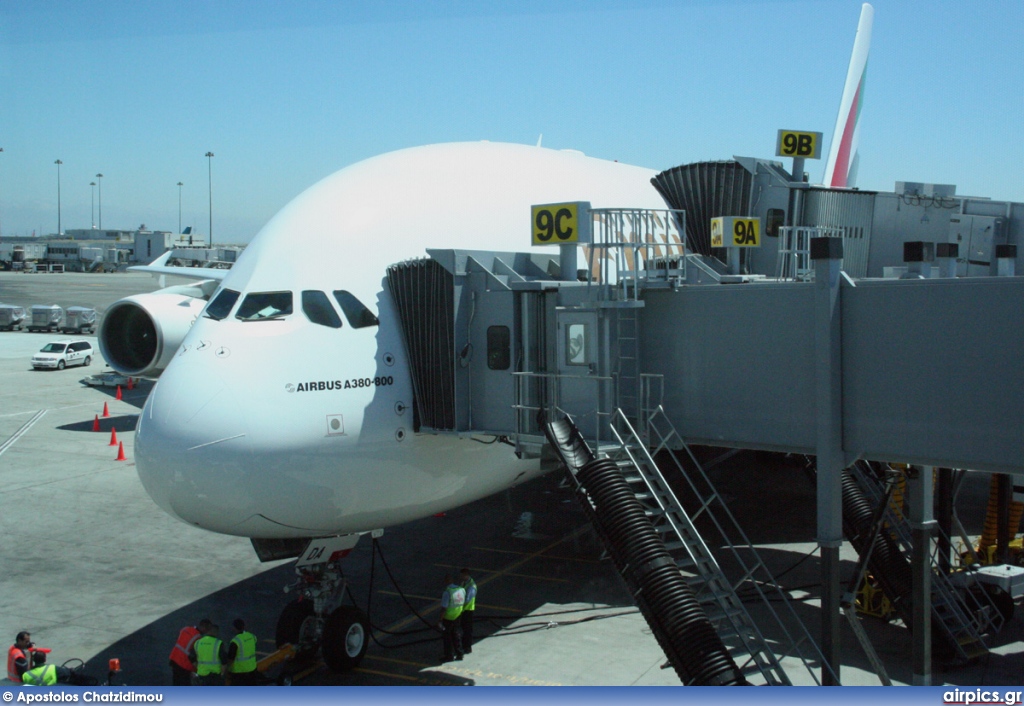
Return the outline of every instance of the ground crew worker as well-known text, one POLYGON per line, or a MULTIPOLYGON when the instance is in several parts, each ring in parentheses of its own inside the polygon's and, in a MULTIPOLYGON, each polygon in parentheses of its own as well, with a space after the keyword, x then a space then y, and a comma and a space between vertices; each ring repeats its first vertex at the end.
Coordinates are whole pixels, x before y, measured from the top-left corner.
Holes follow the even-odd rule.
POLYGON ((223 666, 225 662, 224 644, 219 638, 219 629, 217 625, 211 624, 207 632, 195 641, 190 653, 190 659, 196 666, 196 684, 202 686, 223 686, 223 666))
POLYGON ((64 667, 46 664, 46 654, 42 652, 33 652, 32 657, 33 668, 28 670, 22 674, 22 683, 27 686, 50 686, 59 682, 64 683, 70 682, 71 671, 64 667))
POLYGON ((7 672, 8 678, 13 682, 18 683, 22 683, 22 674, 28 670, 30 666, 30 655, 32 651, 33 644, 31 641, 31 634, 27 631, 21 631, 16 636, 15 643, 8 649, 7 672))
POLYGON ((451 575, 445 575, 446 586, 441 599, 442 618, 439 626, 443 633, 444 653, 440 659, 444 662, 463 659, 463 653, 461 639, 461 630, 459 621, 466 598, 466 593, 465 589, 453 582, 451 575))
POLYGON ((257 638, 250 632, 246 631, 244 620, 236 619, 233 623, 236 633, 228 646, 227 661, 230 683, 232 685, 258 685, 256 650, 257 638))
POLYGON ((182 628, 170 655, 169 662, 172 673, 172 686, 191 686, 192 675, 196 670, 194 663, 189 659, 190 652, 195 642, 209 629, 212 624, 208 619, 202 619, 197 626, 186 626, 182 628))
POLYGON ((464 568, 460 570, 459 583, 466 591, 465 603, 460 618, 462 645, 464 654, 472 653, 473 631, 473 622, 475 611, 475 601, 477 593, 477 585, 470 575, 468 568, 464 568))

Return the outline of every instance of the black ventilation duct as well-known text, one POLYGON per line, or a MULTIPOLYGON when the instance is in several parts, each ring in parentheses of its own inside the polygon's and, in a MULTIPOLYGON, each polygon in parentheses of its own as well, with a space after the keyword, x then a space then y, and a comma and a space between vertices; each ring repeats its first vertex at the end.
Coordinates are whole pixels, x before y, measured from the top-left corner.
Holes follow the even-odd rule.
POLYGON ((724 261, 724 249, 711 250, 710 223, 712 218, 724 216, 749 216, 753 175, 736 161, 730 161, 702 162, 679 166, 662 172, 652 178, 652 183, 664 199, 670 208, 686 210, 687 243, 693 251, 705 256, 714 255, 724 261))

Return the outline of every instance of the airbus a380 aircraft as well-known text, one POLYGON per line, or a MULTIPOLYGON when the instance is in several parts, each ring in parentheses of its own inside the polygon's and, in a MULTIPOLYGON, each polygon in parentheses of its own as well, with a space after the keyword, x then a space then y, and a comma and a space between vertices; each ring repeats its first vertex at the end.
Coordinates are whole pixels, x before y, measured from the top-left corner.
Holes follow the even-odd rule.
POLYGON ((138 471, 146 490, 163 509, 186 522, 221 533, 258 538, 312 537, 365 531, 416 519, 478 499, 536 475, 538 464, 518 461, 508 450, 443 436, 412 434, 411 383, 395 309, 383 277, 388 264, 424 255, 427 247, 507 250, 528 243, 530 204, 587 199, 595 206, 666 207, 650 183, 653 171, 544 148, 481 142, 428 146, 394 152, 353 165, 320 182, 291 202, 262 229, 206 302, 187 288, 131 297, 110 307, 101 330, 101 348, 111 365, 125 374, 160 376, 140 416, 135 448, 138 471))
MULTIPOLYGON (((121 299, 107 311, 100 333, 100 349, 110 365, 124 374, 159 378, 139 418, 135 447, 137 470, 146 490, 163 510, 187 523, 216 532, 259 539, 318 538, 366 532, 446 511, 539 475, 538 462, 518 460, 504 444, 482 445, 454 435, 413 434, 411 380, 394 303, 384 279, 388 265, 424 255, 427 247, 518 251, 527 243, 529 207, 534 204, 587 200, 596 208, 666 208, 650 181, 655 171, 539 147, 481 142, 436 145, 398 151, 357 163, 317 183, 285 207, 256 236, 230 271, 167 268, 161 260, 141 270, 196 277, 199 283, 121 299)), ((366 617, 340 603, 340 577, 319 563, 317 572, 309 568, 302 586, 312 601, 291 604, 282 615, 277 636, 322 645, 327 665, 339 669, 357 663, 366 647, 366 617)))

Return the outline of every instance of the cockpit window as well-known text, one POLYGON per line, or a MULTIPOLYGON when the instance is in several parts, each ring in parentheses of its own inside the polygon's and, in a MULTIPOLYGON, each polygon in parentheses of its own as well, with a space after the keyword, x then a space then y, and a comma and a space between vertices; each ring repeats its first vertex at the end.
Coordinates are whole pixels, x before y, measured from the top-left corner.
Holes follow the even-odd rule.
POLYGON ((293 313, 292 300, 292 292, 267 292, 247 294, 236 314, 236 318, 243 321, 258 321, 282 318, 293 313))
POLYGON ((333 293, 350 325, 354 328, 360 328, 372 326, 377 326, 379 322, 377 317, 361 302, 353 295, 349 292, 344 290, 335 290, 333 293))
POLYGON ((227 317, 241 294, 237 291, 224 289, 207 305, 204 315, 212 319, 221 320, 227 317))
POLYGON ((312 323, 337 329, 342 327, 342 321, 325 293, 317 290, 305 290, 301 295, 303 311, 312 323))

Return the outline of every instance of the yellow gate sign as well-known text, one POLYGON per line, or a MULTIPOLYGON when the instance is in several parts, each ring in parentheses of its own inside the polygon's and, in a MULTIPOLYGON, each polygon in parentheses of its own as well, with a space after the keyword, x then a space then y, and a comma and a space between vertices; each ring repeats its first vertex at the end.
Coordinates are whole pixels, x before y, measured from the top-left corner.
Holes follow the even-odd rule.
POLYGON ((592 241, 591 235, 590 202, 570 202, 566 203, 537 205, 531 207, 532 245, 546 245, 580 243, 588 243, 592 241))
POLYGON ((820 159, 822 132, 815 132, 784 130, 779 130, 777 135, 776 156, 811 159, 820 159))
POLYGON ((711 219, 711 247, 761 247, 761 226, 759 218, 729 216, 711 219))
POLYGON ((724 226, 722 217, 721 217, 711 219, 711 247, 724 247, 723 236, 723 230, 724 226))

